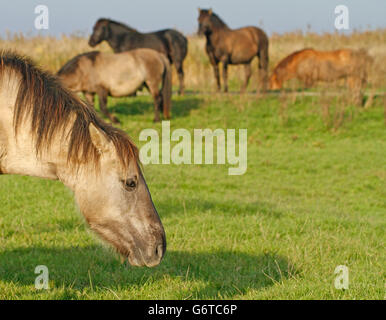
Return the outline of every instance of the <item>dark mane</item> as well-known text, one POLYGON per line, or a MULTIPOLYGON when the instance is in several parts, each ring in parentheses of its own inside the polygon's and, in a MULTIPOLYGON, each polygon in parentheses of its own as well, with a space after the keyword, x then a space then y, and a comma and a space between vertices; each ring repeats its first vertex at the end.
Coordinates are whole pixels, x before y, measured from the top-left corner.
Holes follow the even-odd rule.
POLYGON ((105 18, 100 18, 99 20, 98 18, 97 24, 103 22, 114 25, 118 27, 123 28, 125 31, 138 32, 137 30, 131 27, 126 24, 109 19, 105 18))
POLYGON ((29 116, 31 120, 31 134, 35 143, 36 153, 40 154, 43 150, 48 150, 51 145, 56 134, 68 139, 69 144, 68 148, 67 161, 76 167, 82 163, 92 163, 97 167, 99 163, 100 154, 92 142, 88 128, 90 123, 104 132, 108 140, 112 141, 116 149, 117 155, 123 167, 127 168, 131 160, 138 160, 138 151, 135 145, 123 131, 113 127, 99 118, 93 108, 82 101, 62 86, 57 78, 35 66, 31 61, 12 52, 1 52, 0 57, 0 78, 7 76, 12 77, 13 73, 21 77, 15 104, 13 124, 16 135, 24 119, 29 116), (64 137, 65 128, 71 124, 68 135, 64 137), (75 114, 75 121, 71 122, 75 114))
POLYGON ((213 12, 210 14, 209 14, 209 10, 202 10, 203 12, 208 14, 209 16, 210 15, 210 21, 212 22, 212 26, 217 29, 228 28, 227 24, 216 14, 213 12))
POLYGON ((99 55, 99 51, 93 51, 91 52, 83 53, 76 56, 70 60, 58 71, 57 75, 71 74, 72 73, 76 71, 78 67, 79 59, 82 57, 86 57, 90 59, 91 61, 95 61, 97 55, 99 55))

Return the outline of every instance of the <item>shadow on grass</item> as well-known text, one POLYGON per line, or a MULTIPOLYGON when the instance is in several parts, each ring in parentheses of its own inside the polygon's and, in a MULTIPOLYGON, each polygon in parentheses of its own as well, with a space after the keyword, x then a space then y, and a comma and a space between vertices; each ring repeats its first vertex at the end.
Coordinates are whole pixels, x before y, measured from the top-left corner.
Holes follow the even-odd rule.
POLYGON ((181 201, 181 199, 176 199, 170 198, 165 201, 155 201, 156 207, 162 218, 169 215, 177 216, 179 213, 188 212, 202 212, 200 213, 209 212, 216 215, 231 216, 229 217, 248 215, 262 215, 276 219, 282 217, 282 212, 277 209, 267 202, 261 202, 257 201, 251 202, 246 202, 242 203, 224 199, 220 201, 197 199, 192 199, 181 201))
MULTIPOLYGON (((154 105, 153 101, 150 96, 146 101, 143 98, 139 99, 134 98, 130 99, 126 99, 121 101, 117 101, 114 106, 109 108, 109 111, 118 115, 124 115, 128 116, 133 115, 139 115, 147 113, 152 113, 154 109, 154 105)), ((171 114, 172 118, 177 117, 184 117, 189 115, 191 110, 198 109, 202 102, 202 99, 195 97, 185 97, 182 99, 172 99, 172 105, 171 114)))
POLYGON ((221 250, 210 252, 194 252, 168 251, 160 265, 152 269, 123 266, 118 262, 114 253, 99 246, 89 246, 80 248, 52 248, 38 247, 7 250, 0 253, 0 280, 17 285, 24 285, 33 287, 36 275, 34 271, 37 265, 46 265, 49 270, 51 288, 60 288, 64 289, 59 297, 55 295, 57 299, 68 299, 77 298, 75 290, 86 290, 107 292, 111 290, 137 290, 144 285, 168 288, 169 278, 174 284, 177 280, 183 283, 177 285, 181 290, 173 293, 173 297, 193 299, 231 297, 246 293, 250 290, 259 290, 297 275, 298 271, 285 257, 270 253, 257 255, 221 250))

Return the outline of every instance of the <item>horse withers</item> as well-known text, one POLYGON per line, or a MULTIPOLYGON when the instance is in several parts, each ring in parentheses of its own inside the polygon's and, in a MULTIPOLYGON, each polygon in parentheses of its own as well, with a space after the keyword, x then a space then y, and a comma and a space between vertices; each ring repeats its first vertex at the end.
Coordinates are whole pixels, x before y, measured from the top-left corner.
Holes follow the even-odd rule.
POLYGON ((154 121, 160 121, 160 110, 162 110, 165 118, 170 119, 172 87, 172 73, 168 60, 163 54, 151 49, 136 49, 131 51, 114 54, 115 53, 103 53, 96 51, 86 53, 76 56, 66 63, 57 73, 64 85, 73 91, 83 93, 88 101, 93 105, 95 93, 99 96, 99 100, 100 108, 103 114, 115 123, 119 122, 115 116, 110 114, 107 108, 107 98, 109 95, 113 97, 124 97, 135 93, 136 91, 144 86, 148 88, 154 100, 155 116, 154 121))
POLYGON ((102 121, 91 107, 61 85, 57 78, 37 68, 28 60, 10 52, 3 52, 0 56, 0 141, 0 173, 25 175, 57 180, 62 182, 73 191, 80 209, 90 227, 111 245, 133 265, 151 267, 159 264, 166 249, 165 232, 140 168, 137 148, 124 132, 102 121))
POLYGON ((94 25, 92 34, 89 39, 89 46, 94 47, 103 41, 107 41, 115 53, 127 51, 139 48, 146 48, 153 49, 164 54, 168 57, 170 63, 175 65, 179 80, 179 94, 184 94, 184 77, 183 62, 186 57, 188 48, 188 42, 185 36, 179 32, 173 29, 166 29, 148 33, 142 33, 122 23, 111 20, 110 19, 100 18, 94 25))
POLYGON ((198 19, 199 27, 198 34, 206 36, 206 52, 213 67, 218 91, 221 91, 221 86, 219 68, 220 61, 223 66, 223 77, 224 91, 228 92, 228 85, 227 70, 229 64, 236 65, 244 65, 245 73, 245 79, 241 89, 243 93, 246 89, 252 74, 251 63, 255 56, 260 59, 258 64, 260 80, 262 84, 262 90, 265 91, 267 87, 268 77, 268 66, 269 62, 268 49, 269 44, 268 37, 262 29, 252 26, 231 30, 210 8, 209 10, 199 9, 199 15, 198 19))
POLYGON ((296 78, 304 83, 305 87, 310 87, 315 83, 319 81, 331 82, 341 79, 347 79, 348 88, 357 92, 355 99, 357 103, 361 102, 361 91, 367 80, 368 67, 372 60, 365 50, 358 50, 344 49, 332 51, 319 51, 311 48, 307 48, 295 52, 289 55, 280 61, 274 69, 270 78, 270 90, 276 90, 281 89, 285 81, 296 78))

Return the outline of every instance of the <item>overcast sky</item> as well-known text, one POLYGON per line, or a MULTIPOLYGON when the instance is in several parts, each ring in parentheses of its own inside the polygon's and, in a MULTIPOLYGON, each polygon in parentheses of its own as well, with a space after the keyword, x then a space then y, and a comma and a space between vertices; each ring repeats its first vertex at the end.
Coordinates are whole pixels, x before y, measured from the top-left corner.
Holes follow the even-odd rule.
POLYGON ((281 33, 296 30, 306 30, 308 24, 315 32, 334 32, 335 6, 342 4, 349 8, 349 21, 350 31, 357 29, 362 30, 386 27, 386 0, 243 0, 214 0, 208 1, 196 0, 55 0, 12 0, 2 5, 0 12, 0 36, 4 35, 5 31, 31 33, 35 32, 34 23, 36 16, 34 10, 37 5, 46 5, 49 9, 49 29, 40 33, 53 35, 68 34, 78 31, 89 34, 94 23, 99 17, 106 17, 124 22, 142 31, 151 31, 159 29, 172 27, 189 34, 197 31, 197 8, 211 8, 232 28, 248 25, 262 26, 268 33, 277 32, 281 33))

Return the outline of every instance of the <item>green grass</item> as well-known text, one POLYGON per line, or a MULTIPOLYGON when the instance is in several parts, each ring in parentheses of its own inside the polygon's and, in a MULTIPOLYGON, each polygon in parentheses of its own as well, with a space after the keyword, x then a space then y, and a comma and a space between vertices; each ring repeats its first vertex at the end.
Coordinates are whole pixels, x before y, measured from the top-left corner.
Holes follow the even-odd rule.
MULTIPOLYGON (((147 181, 167 234, 168 248, 162 263, 154 269, 138 268, 121 265, 114 253, 100 242, 88 229, 77 209, 70 192, 59 182, 19 176, 0 176, 0 299, 300 299, 385 299, 385 252, 384 248, 386 207, 386 136, 383 102, 377 98, 373 107, 365 111, 354 107, 346 107, 344 123, 337 128, 322 117, 319 97, 306 97, 289 102, 285 109, 275 97, 265 98, 214 95, 174 97, 172 128, 211 128, 248 128, 248 170, 244 176, 229 176, 225 165, 151 165, 144 167, 147 181), (46 265, 50 272, 50 289, 38 291, 34 286, 36 265, 46 265), (334 288, 334 270, 339 264, 349 267, 349 289, 342 291, 334 288)), ((153 124, 152 102, 148 96, 129 99, 110 99, 109 106, 123 122, 121 126, 137 141, 141 129, 153 127, 160 131, 161 124, 153 124)), ((333 103, 330 111, 332 115, 335 109, 333 103)))

